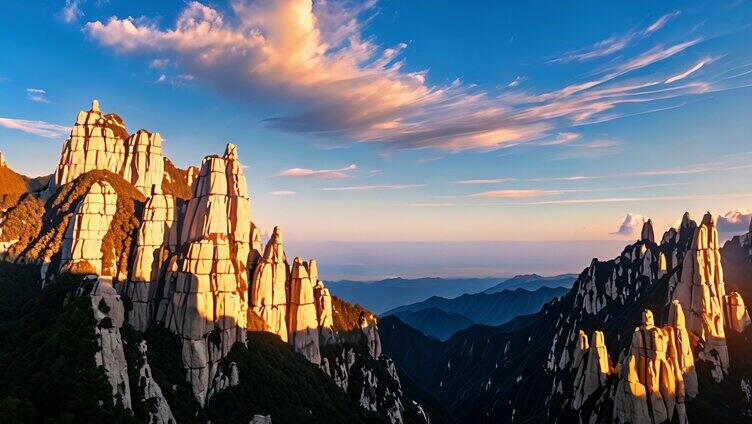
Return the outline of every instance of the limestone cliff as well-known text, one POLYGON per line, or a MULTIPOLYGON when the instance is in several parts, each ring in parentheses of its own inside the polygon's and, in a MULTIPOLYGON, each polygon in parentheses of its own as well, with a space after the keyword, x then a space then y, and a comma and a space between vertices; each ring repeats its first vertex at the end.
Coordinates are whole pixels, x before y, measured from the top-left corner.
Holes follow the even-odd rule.
POLYGON ((103 273, 102 262, 103 255, 102 248, 102 241, 108 230, 116 211, 117 194, 111 185, 105 182, 101 183, 95 182, 78 204, 68 222, 61 249, 60 271, 67 270, 73 266, 80 265, 91 268, 90 272, 103 273))

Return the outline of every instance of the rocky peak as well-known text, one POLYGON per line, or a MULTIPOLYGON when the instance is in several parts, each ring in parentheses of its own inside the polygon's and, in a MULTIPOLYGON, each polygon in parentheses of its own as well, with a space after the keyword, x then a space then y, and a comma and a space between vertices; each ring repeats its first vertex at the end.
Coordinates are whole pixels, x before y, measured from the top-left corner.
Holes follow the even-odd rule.
POLYGON ((105 271, 102 267, 102 241, 108 231, 116 211, 117 203, 117 194, 114 188, 106 181, 93 183, 87 192, 77 205, 68 222, 62 244, 60 267, 61 271, 72 269, 77 266, 80 271, 101 274, 105 271))
POLYGON ((655 239, 652 221, 651 219, 648 219, 643 225, 641 232, 641 241, 648 241, 654 244, 655 239))
POLYGON ((288 333, 290 339, 290 343, 296 351, 302 354, 311 362, 319 364, 321 360, 319 345, 319 326, 314 295, 314 288, 307 270, 300 258, 296 257, 293 262, 292 269, 292 278, 290 286, 288 333))
POLYGON ((139 191, 148 196, 153 184, 161 184, 163 176, 163 159, 159 134, 141 130, 129 137, 123 120, 116 114, 102 114, 98 100, 93 100, 90 111, 80 111, 69 137, 64 143, 59 164, 48 186, 47 195, 51 196, 61 186, 74 180, 80 175, 93 170, 107 170, 119 175, 134 185, 139 191))
POLYGON ((251 308, 265 325, 264 329, 280 336, 284 342, 288 340, 288 333, 286 321, 287 317, 287 284, 290 272, 282 245, 282 236, 280 227, 275 227, 271 237, 266 246, 263 255, 254 272, 251 285, 251 308))

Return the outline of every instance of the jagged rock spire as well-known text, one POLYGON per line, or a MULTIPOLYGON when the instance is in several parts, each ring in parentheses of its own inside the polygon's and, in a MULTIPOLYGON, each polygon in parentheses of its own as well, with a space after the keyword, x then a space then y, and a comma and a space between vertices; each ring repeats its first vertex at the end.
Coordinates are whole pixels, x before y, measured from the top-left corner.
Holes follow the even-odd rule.
POLYGON ((282 235, 280 227, 275 227, 271 237, 266 246, 263 256, 255 269, 251 284, 251 307, 253 311, 263 322, 267 326, 266 330, 278 335, 284 341, 288 341, 287 321, 287 292, 286 288, 290 273, 282 244, 282 235))
POLYGON ((644 241, 648 241, 654 243, 655 241, 654 231, 653 229, 652 220, 648 219, 643 225, 641 232, 641 240, 644 241))
POLYGON ((290 342, 294 350, 302 354, 311 362, 317 364, 321 362, 319 347, 319 340, 318 321, 314 295, 314 288, 308 271, 299 257, 295 257, 292 267, 292 277, 290 287, 290 293, 288 331, 290 342))
POLYGON ((690 249, 685 255, 680 279, 673 294, 673 300, 678 300, 687 316, 686 321, 687 329, 705 341, 706 352, 715 350, 720 367, 726 371, 728 367, 728 352, 725 340, 723 310, 723 298, 725 294, 725 288, 719 248, 719 239, 713 216, 708 211, 703 218, 702 222, 695 230, 690 249))

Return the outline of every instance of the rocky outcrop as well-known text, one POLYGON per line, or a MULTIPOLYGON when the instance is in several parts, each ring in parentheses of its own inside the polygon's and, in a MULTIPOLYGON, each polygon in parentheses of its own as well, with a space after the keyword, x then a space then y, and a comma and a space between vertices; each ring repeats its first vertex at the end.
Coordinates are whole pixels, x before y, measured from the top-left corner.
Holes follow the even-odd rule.
POLYGON ((107 232, 115 214, 117 205, 117 195, 113 187, 108 182, 95 182, 90 187, 84 197, 80 200, 68 222, 62 244, 60 267, 61 271, 67 270, 79 263, 88 264, 94 273, 102 273, 102 240, 107 232))
POLYGON ((264 253, 253 274, 250 299, 252 311, 262 320, 265 326, 264 330, 277 334, 284 341, 288 341, 287 310, 287 284, 290 273, 282 243, 282 237, 280 227, 275 227, 271 237, 265 248, 264 253))
POLYGON ((726 372, 728 368, 728 352, 725 340, 723 310, 723 299, 725 295, 725 287, 720 255, 718 234, 712 214, 707 213, 695 231, 691 246, 685 257, 682 268, 681 277, 673 293, 673 300, 678 300, 681 305, 686 316, 686 322, 687 330, 694 333, 705 342, 705 354, 713 357, 726 372))
POLYGON ((94 100, 89 111, 80 111, 71 132, 69 139, 65 141, 58 166, 48 185, 47 196, 53 194, 59 187, 72 181, 84 173, 94 170, 108 170, 121 176, 132 184, 147 197, 151 191, 153 185, 161 185, 163 177, 163 161, 161 145, 161 138, 159 134, 141 130, 129 137, 123 120, 116 114, 102 114, 98 101, 94 100))
POLYGON ((651 219, 648 219, 643 225, 641 232, 641 241, 648 241, 655 244, 655 239, 653 225, 651 219))
POLYGON ((693 353, 688 332, 686 328, 684 312, 679 301, 674 299, 672 309, 669 318, 669 327, 664 329, 670 331, 672 352, 670 356, 673 361, 675 370, 679 373, 684 383, 685 393, 688 398, 692 398, 698 395, 698 382, 693 353))
POLYGON ((165 325, 183 338, 183 364, 197 400, 203 404, 216 373, 218 361, 227 354, 234 343, 245 341, 247 306, 247 284, 246 265, 250 242, 250 204, 244 177, 238 160, 235 146, 228 145, 223 157, 209 156, 204 159, 199 175, 192 188, 193 192, 187 207, 181 233, 181 248, 183 252, 179 260, 173 263, 178 271, 170 273, 171 300, 166 310, 165 325))
POLYGON ((576 351, 575 363, 579 362, 575 378, 574 397, 572 401, 572 408, 577 409, 582 408, 582 403, 600 388, 605 387, 607 378, 612 372, 610 361, 605 345, 604 334, 600 331, 595 331, 592 336, 589 344, 583 331, 580 336, 580 342, 576 351))
POLYGON ((317 265, 315 260, 310 260, 307 264, 312 283, 314 281, 314 298, 321 341, 325 344, 334 343, 336 340, 334 330, 332 302, 331 294, 322 281, 318 279, 318 274, 317 265))
POLYGON ((129 279, 125 291, 132 304, 132 309, 128 318, 130 324, 140 331, 146 331, 151 322, 155 309, 155 302, 160 281, 164 273, 164 265, 169 255, 176 252, 178 242, 175 199, 170 195, 162 194, 158 185, 154 185, 151 194, 144 207, 143 217, 139 230, 129 279))
POLYGON ((161 186, 164 175, 164 160, 162 150, 162 141, 159 133, 152 133, 146 130, 141 129, 127 138, 124 143, 125 147, 124 162, 121 174, 125 180, 130 181, 144 196, 149 196, 153 190, 154 185, 161 191, 161 186))
POLYGON ((723 297, 724 312, 725 324, 726 328, 739 332, 744 331, 750 324, 750 318, 745 306, 743 299, 739 293, 735 292, 731 292, 731 293, 723 297))
POLYGON ((302 354, 311 362, 319 365, 321 361, 319 346, 319 326, 314 295, 314 288, 307 270, 300 258, 296 257, 293 262, 290 289, 288 332, 289 340, 295 351, 302 354))
POLYGON ((381 348, 381 343, 378 331, 378 325, 377 320, 374 316, 363 313, 362 312, 358 320, 358 324, 361 331, 365 337, 369 352, 373 358, 377 358, 381 356, 382 349, 381 348))
POLYGON ((629 352, 620 366, 620 378, 614 402, 614 420, 621 423, 644 424, 660 423, 672 420, 673 414, 677 413, 679 422, 687 422, 686 411, 684 405, 685 397, 684 384, 672 361, 674 355, 669 351, 672 344, 671 334, 654 325, 652 311, 644 310, 642 325, 635 330, 629 352))
POLYGON ((110 277, 101 277, 94 281, 89 295, 96 322, 95 331, 98 336, 99 349, 95 354, 95 359, 97 366, 102 366, 112 389, 113 398, 115 403, 120 403, 125 409, 131 409, 131 398, 127 364, 123 348, 123 341, 121 337, 120 330, 124 322, 125 316, 124 306, 120 296, 112 286, 112 281, 110 277))
POLYGON ((159 386, 153 378, 147 355, 148 349, 146 341, 142 341, 139 345, 139 351, 142 357, 140 366, 138 371, 139 377, 138 385, 142 394, 141 402, 153 405, 148 416, 148 422, 151 424, 170 424, 176 422, 170 407, 159 386))

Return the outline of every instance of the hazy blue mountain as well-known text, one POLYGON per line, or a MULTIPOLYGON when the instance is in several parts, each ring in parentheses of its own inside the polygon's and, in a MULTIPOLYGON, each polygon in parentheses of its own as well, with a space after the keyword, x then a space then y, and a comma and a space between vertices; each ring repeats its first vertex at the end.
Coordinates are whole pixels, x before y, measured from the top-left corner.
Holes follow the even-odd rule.
POLYGON ((475 324, 475 322, 460 314, 456 313, 449 313, 437 308, 433 307, 416 311, 402 311, 395 314, 400 320, 428 336, 444 341, 458 331, 469 327, 475 324))
POLYGON ((333 294, 350 302, 359 304, 378 314, 405 304, 418 302, 433 296, 454 297, 467 293, 476 293, 498 284, 507 278, 492 277, 494 278, 424 278, 412 279, 394 278, 368 282, 347 280, 327 282, 327 286, 333 294))
POLYGON ((548 277, 544 277, 537 274, 527 274, 523 275, 518 275, 502 282, 488 289, 484 290, 484 293, 495 293, 504 290, 513 290, 519 288, 530 290, 534 290, 543 287, 548 287, 552 288, 559 287, 563 287, 570 288, 577 278, 578 274, 564 274, 548 277))
POLYGON ((556 297, 560 297, 567 293, 568 289, 563 287, 552 288, 546 287, 541 287, 533 291, 518 288, 514 290, 506 290, 496 293, 485 293, 467 294, 454 298, 447 298, 435 296, 420 302, 399 307, 385 313, 382 315, 395 314, 410 311, 414 312, 431 308, 437 308, 449 313, 459 314, 477 323, 496 326, 511 320, 519 316, 538 312, 544 304, 556 297))

